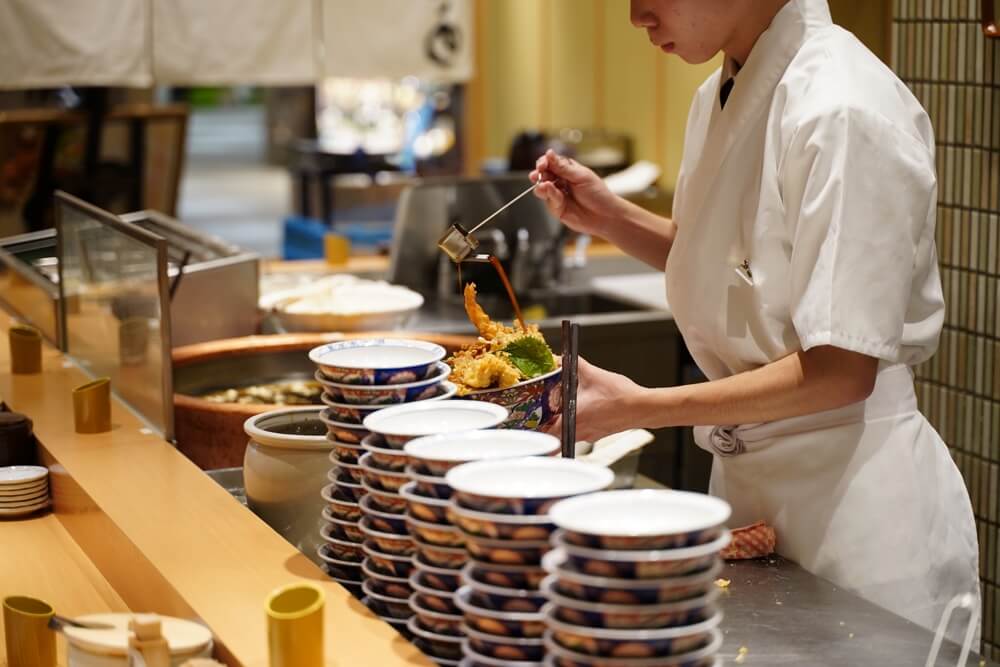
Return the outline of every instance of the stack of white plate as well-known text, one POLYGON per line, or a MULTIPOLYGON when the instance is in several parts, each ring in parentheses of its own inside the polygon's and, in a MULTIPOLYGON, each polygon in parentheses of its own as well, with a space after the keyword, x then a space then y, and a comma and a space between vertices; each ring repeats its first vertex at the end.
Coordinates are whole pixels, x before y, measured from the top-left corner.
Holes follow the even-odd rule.
POLYGON ((450 510, 452 519, 463 536, 470 559, 462 572, 462 586, 454 595, 455 606, 462 612, 464 634, 463 651, 467 665, 539 666, 545 654, 543 635, 545 624, 542 609, 547 599, 539 586, 545 574, 541 566, 542 557, 550 550, 549 537, 555 527, 548 515, 550 507, 559 500, 604 489, 613 481, 614 474, 607 468, 573 460, 549 457, 532 457, 467 463, 447 472, 446 480, 454 490, 450 510))
POLYGON ((37 466, 15 465, 17 466, 0 467, 0 517, 13 517, 27 515, 49 506, 48 468, 37 466))
POLYGON ((711 667, 718 664, 716 655, 723 639, 718 627, 723 616, 716 603, 719 593, 714 583, 722 567, 719 552, 729 543, 730 534, 724 525, 732 509, 720 499, 700 494, 665 490, 626 490, 590 494, 556 503, 550 511, 551 520, 559 529, 550 536, 554 548, 542 561, 548 575, 541 586, 549 601, 543 610, 548 665, 643 667, 654 664, 665 667, 711 667))
POLYGON ((433 435, 412 440, 403 447, 410 460, 409 470, 413 480, 401 490, 408 503, 407 523, 418 549, 410 582, 414 592, 409 602, 415 614, 408 625, 417 646, 440 665, 455 665, 462 656, 463 616, 455 601, 455 594, 460 586, 462 565, 468 560, 464 534, 452 524, 449 511, 452 489, 444 477, 450 470, 467 462, 530 456, 553 456, 559 453, 560 441, 552 436, 534 432, 506 430, 482 430, 433 435))
POLYGON ((363 588, 366 604, 378 615, 410 636, 408 621, 415 615, 409 601, 414 591, 411 581, 415 555, 427 558, 432 565, 440 553, 457 552, 464 555, 462 547, 431 548, 409 532, 413 524, 405 514, 409 504, 402 489, 412 482, 420 489, 426 489, 429 497, 436 498, 435 493, 451 493, 442 478, 430 476, 422 482, 414 479, 406 444, 424 435, 494 427, 507 417, 507 409, 490 404, 472 401, 442 400, 410 403, 392 406, 375 412, 365 418, 364 426, 370 433, 361 442, 363 454, 354 467, 342 466, 350 475, 358 475, 365 494, 359 505, 362 515, 359 527, 363 537, 363 588))

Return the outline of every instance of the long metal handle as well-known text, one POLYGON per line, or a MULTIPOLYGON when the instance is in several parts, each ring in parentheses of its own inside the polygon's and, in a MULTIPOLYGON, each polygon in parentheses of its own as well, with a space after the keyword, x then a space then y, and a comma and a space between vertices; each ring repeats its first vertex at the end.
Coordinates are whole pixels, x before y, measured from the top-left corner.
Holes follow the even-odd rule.
POLYGON ((483 220, 468 232, 469 235, 475 232, 488 222, 512 205, 519 200, 534 190, 541 181, 541 179, 527 189, 483 220))

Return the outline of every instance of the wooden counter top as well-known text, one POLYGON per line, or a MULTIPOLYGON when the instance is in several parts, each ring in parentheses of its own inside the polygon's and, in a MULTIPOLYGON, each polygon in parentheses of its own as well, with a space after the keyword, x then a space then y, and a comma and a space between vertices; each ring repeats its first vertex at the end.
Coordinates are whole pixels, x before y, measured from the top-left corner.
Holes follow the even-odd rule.
POLYGON ((103 434, 79 435, 73 429, 71 390, 89 379, 51 347, 43 351, 43 373, 30 376, 11 376, 6 333, 13 320, 0 311, 0 396, 11 408, 31 416, 44 460, 51 470, 55 514, 26 520, 0 521, 0 595, 38 594, 66 613, 131 609, 199 619, 213 629, 219 658, 232 665, 264 667, 268 664, 264 602, 270 590, 296 580, 314 580, 326 591, 326 664, 332 666, 431 665, 428 659, 353 598, 165 441, 145 430, 142 423, 120 403, 112 405, 112 431, 103 434))

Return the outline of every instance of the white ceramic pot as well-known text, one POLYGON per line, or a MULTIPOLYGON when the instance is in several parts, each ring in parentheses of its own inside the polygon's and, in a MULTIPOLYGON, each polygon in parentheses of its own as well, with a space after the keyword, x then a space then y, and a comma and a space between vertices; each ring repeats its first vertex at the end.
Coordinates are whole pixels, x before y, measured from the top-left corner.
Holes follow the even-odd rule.
POLYGON ((279 409, 253 416, 244 423, 244 430, 250 439, 244 456, 244 479, 248 506, 269 525, 304 553, 313 554, 320 542, 321 512, 325 503, 321 496, 321 490, 328 482, 326 476, 330 466, 328 456, 333 444, 326 437, 327 427, 319 418, 321 405, 279 409))

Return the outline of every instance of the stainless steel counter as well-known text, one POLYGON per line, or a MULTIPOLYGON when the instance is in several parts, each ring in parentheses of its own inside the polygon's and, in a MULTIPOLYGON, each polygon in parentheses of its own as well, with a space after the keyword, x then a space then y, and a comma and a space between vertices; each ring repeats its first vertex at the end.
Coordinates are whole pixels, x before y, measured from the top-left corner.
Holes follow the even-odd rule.
MULTIPOLYGON (((742 646, 748 649, 742 664, 767 666, 856 667, 871 665, 882 667, 919 667, 925 664, 933 638, 933 633, 833 585, 786 560, 775 558, 727 563, 722 576, 732 582, 722 599, 725 616, 722 627, 725 638, 721 653, 730 666, 742 646)), ((958 646, 945 641, 936 665, 955 666, 961 651, 958 646)), ((978 656, 968 659, 967 667, 996 666, 994 662, 982 662, 978 656)), ((953 622, 966 626, 967 615, 960 611, 953 614, 953 622)))

